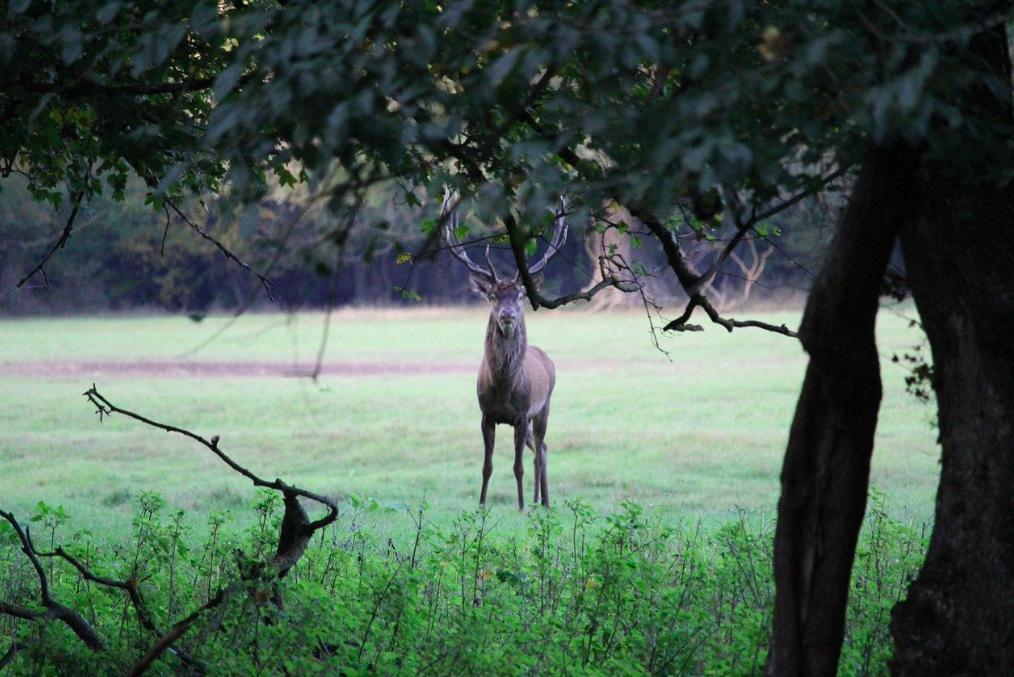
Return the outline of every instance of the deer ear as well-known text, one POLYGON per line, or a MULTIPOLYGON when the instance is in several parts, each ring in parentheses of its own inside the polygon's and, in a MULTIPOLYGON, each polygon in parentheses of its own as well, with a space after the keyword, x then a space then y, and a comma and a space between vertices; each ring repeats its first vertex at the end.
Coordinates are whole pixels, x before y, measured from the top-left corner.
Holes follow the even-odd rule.
POLYGON ((491 289, 489 281, 483 277, 472 273, 469 277, 470 288, 476 294, 488 299, 491 289))
POLYGON ((532 278, 534 288, 536 292, 541 292, 543 285, 544 280, 544 276, 541 272, 533 275, 532 278))

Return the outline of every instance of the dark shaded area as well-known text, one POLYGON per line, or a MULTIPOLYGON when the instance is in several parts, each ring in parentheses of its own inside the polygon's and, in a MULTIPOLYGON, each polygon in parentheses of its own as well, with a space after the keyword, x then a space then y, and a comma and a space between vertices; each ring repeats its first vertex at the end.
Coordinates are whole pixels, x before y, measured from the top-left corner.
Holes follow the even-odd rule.
MULTIPOLYGON (((350 231, 338 257, 333 218, 320 211, 306 211, 300 202, 280 197, 261 201, 253 224, 240 219, 224 219, 195 202, 185 212, 257 272, 271 279, 272 303, 255 275, 233 264, 175 214, 155 214, 145 202, 145 186, 138 180, 129 185, 124 203, 98 197, 80 209, 71 239, 46 263, 46 275, 36 274, 21 288, 0 300, 0 312, 20 315, 59 314, 152 309, 191 314, 196 320, 209 311, 231 311, 248 306, 263 309, 292 310, 325 308, 332 293, 336 305, 384 305, 451 304, 471 301, 466 271, 455 265, 443 242, 432 246, 417 260, 410 257, 425 246, 427 235, 420 222, 437 219, 435 200, 423 208, 410 207, 392 190, 376 190, 350 231)), ((820 263, 836 207, 810 201, 770 220, 767 225, 780 231, 756 240, 759 249, 774 248, 750 295, 754 299, 782 300, 807 290, 820 263)), ((19 178, 4 181, 4 198, 0 203, 0 283, 5 293, 36 265, 59 237, 69 213, 33 201, 19 178)), ((594 224, 571 224, 571 234, 546 281, 548 296, 585 289, 596 271, 588 250, 602 243, 594 224)), ((652 236, 633 230, 624 235, 633 258, 642 265, 651 295, 664 303, 682 297, 660 250, 637 246, 652 236)), ((702 270, 725 243, 722 230, 712 242, 687 229, 679 240, 702 270)), ((728 261, 717 275, 718 283, 734 289, 744 284, 744 272, 728 261)), ((493 241, 493 259, 503 270, 513 270, 513 257, 506 241, 493 241)), ((490 235, 466 216, 471 229, 463 241, 484 248, 490 235)))

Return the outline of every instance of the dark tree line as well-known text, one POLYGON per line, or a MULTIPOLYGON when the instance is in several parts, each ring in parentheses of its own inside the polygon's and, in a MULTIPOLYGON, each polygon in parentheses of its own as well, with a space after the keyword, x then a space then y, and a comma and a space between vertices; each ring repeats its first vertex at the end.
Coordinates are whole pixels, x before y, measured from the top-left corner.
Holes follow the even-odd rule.
MULTIPOLYGON (((276 193, 259 201, 256 222, 250 228, 237 219, 194 203, 186 214, 255 270, 270 269, 271 299, 249 272, 227 263, 215 245, 196 234, 177 213, 156 213, 147 205, 144 184, 136 178, 128 182, 123 202, 97 197, 79 210, 74 227, 82 236, 72 238, 18 294, 7 294, 58 239, 68 212, 34 202, 20 179, 8 179, 0 209, 0 283, 4 295, 0 308, 8 314, 78 313, 145 309, 202 316, 208 312, 231 312, 248 307, 274 311, 319 310, 329 305, 377 305, 458 304, 471 301, 466 277, 440 246, 415 263, 405 255, 417 250, 426 238, 419 222, 437 217, 407 206, 394 189, 377 188, 357 216, 358 226, 343 245, 341 255, 326 235, 330 222, 326 212, 305 211, 305 201, 299 194, 276 193)), ((749 242, 755 251, 742 265, 731 259, 722 265, 711 286, 731 304, 744 298, 776 301, 795 300, 809 288, 832 230, 835 205, 804 205, 778 219, 779 234, 749 242), (763 258, 763 267, 751 268, 757 258, 763 258)), ((629 258, 643 264, 646 294, 659 303, 671 302, 671 282, 664 277, 664 259, 640 242, 646 234, 610 228, 604 246, 600 234, 606 223, 576 224, 549 286, 557 291, 588 285, 597 269, 595 256, 619 242, 629 258)), ((682 234, 702 271, 718 254, 733 230, 716 231, 713 242, 686 228, 682 234)), ((492 244, 504 267, 511 265, 507 243, 492 244)), ((641 303, 635 296, 619 295, 623 306, 641 303)), ((476 232, 479 247, 487 235, 476 232)))

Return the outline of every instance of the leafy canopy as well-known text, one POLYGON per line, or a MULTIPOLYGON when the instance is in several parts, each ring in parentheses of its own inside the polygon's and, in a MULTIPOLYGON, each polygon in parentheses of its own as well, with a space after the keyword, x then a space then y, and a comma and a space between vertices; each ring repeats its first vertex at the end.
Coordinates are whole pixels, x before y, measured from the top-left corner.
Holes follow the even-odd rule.
POLYGON ((270 172, 284 184, 303 182, 327 190, 333 209, 354 208, 367 187, 391 179, 436 195, 448 183, 475 197, 480 216, 495 217, 513 209, 540 215, 565 190, 586 206, 616 200, 665 214, 689 205, 704 220, 721 210, 721 187, 758 206, 787 191, 816 190, 822 168, 854 164, 865 146, 902 141, 948 155, 992 153, 1006 172, 1011 149, 1011 133, 977 124, 970 97, 993 85, 962 48, 978 31, 1009 18, 1010 6, 971 2, 636 1, 368 2, 357 0, 119 2, 12 0, 4 4, 0 45, 0 174, 26 173, 38 198, 57 201, 61 187, 86 197, 108 189, 120 195, 128 171, 167 194, 227 190, 238 203, 262 196, 270 172))

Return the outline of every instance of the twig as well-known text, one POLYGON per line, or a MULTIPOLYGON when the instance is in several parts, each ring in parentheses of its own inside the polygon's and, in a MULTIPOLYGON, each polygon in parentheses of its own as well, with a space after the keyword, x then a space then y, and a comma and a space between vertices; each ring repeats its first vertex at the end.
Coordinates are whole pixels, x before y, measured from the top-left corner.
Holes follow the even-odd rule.
POLYGON ((55 253, 59 249, 63 248, 71 236, 73 229, 73 225, 78 214, 85 193, 82 191, 74 198, 72 209, 69 215, 64 228, 58 240, 50 249, 44 257, 31 271, 18 281, 16 285, 5 294, 5 298, 9 296, 16 290, 21 288, 37 273, 41 273, 48 288, 49 284, 45 272, 44 267, 55 253))
POLYGON ((0 516, 10 523, 21 543, 21 548, 35 570, 39 581, 41 603, 46 611, 39 611, 18 605, 0 602, 0 613, 26 620, 59 620, 65 624, 93 651, 100 651, 105 648, 105 644, 94 629, 80 614, 53 599, 49 587, 48 579, 39 560, 28 530, 23 529, 13 514, 0 510, 0 516))
MULTIPOLYGON (((798 338, 797 334, 785 325, 776 325, 754 320, 742 321, 721 316, 705 295, 699 291, 690 296, 690 300, 683 314, 678 318, 667 324, 663 329, 667 331, 701 331, 699 326, 687 324, 693 312, 698 307, 702 308, 713 322, 722 326, 730 332, 737 328, 759 328, 794 338, 798 338)), ((661 244, 670 266, 676 274, 679 283, 686 289, 691 288, 697 277, 691 269, 672 234, 655 215, 638 207, 629 208, 630 213, 643 222, 661 244)))
POLYGON ((167 199, 166 203, 178 216, 182 220, 193 230, 203 238, 216 246, 225 257, 233 261, 242 268, 255 275, 260 281, 270 300, 275 301, 271 289, 273 282, 264 275, 255 271, 231 251, 220 241, 208 233, 186 216, 178 206, 171 199, 167 199))
POLYGON ((170 216, 167 205, 163 207, 166 217, 166 222, 160 249, 160 257, 164 259, 165 246, 170 226, 170 216))
POLYGON ((758 213, 754 207, 749 218, 743 221, 735 205, 730 205, 737 231, 705 273, 704 271, 690 287, 685 288, 686 293, 691 297, 708 284, 728 257, 736 248, 748 233, 753 230, 757 224, 786 210, 818 192, 830 183, 851 169, 851 165, 840 168, 821 178, 815 186, 806 189, 758 213))

